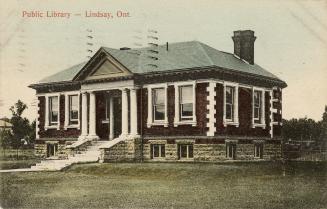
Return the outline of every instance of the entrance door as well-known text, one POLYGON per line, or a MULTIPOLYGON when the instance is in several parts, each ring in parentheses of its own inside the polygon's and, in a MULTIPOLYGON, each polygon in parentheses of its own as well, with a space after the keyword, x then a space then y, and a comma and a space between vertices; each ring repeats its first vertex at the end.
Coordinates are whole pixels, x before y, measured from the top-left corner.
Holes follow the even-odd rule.
POLYGON ((113 113, 114 119, 114 138, 116 138, 121 134, 122 122, 122 114, 121 101, 121 97, 114 97, 113 100, 114 109, 113 113))

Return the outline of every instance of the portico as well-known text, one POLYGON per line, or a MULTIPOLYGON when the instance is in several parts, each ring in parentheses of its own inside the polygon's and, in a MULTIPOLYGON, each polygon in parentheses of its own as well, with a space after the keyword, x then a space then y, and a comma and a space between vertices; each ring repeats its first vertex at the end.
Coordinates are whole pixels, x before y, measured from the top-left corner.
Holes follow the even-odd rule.
POLYGON ((136 93, 137 89, 132 80, 128 81, 125 81, 96 84, 86 84, 81 86, 81 120, 81 134, 78 139, 81 140, 99 140, 100 138, 97 132, 97 125, 102 118, 97 118, 97 100, 102 99, 106 100, 101 102, 106 104, 105 109, 106 107, 107 120, 100 123, 106 123, 109 132, 107 139, 111 140, 118 137, 114 129, 120 129, 119 138, 134 138, 138 136, 138 126, 137 103, 137 95, 136 93), (102 98, 97 98, 97 93, 102 93, 106 96, 102 98), (115 98, 119 99, 120 107, 117 107, 117 103, 114 102, 115 98), (116 111, 120 111, 118 115, 116 111), (117 124, 120 120, 121 124, 117 124))

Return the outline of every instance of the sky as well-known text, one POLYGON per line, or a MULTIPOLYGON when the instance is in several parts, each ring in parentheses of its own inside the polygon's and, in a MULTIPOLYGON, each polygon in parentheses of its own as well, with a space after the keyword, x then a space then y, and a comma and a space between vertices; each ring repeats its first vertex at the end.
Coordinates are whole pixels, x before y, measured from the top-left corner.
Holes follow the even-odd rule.
POLYGON ((28 88, 29 84, 35 83, 45 77, 86 60, 96 52, 101 45, 113 48, 128 47, 134 48, 148 41, 145 38, 148 30, 158 30, 159 43, 187 41, 195 40, 200 41, 222 51, 233 52, 233 42, 231 38, 233 31, 249 29, 254 30, 256 35, 254 60, 258 64, 288 83, 288 87, 283 90, 283 115, 285 119, 304 117, 320 120, 327 101, 327 1, 321 0, 294 1, 252 0, 229 1, 205 0, 201 1, 189 0, 166 1, 134 0, 81 0, 77 1, 57 0, 14 0, 10 1, 0 0, 1 4, 0 11, 0 118, 5 116, 10 117, 9 109, 19 98, 27 104, 28 108, 23 115, 31 120, 36 117, 35 98, 35 90, 28 88), (58 12, 71 13, 70 18, 36 17, 23 17, 24 12, 29 14, 39 12, 58 12), (111 13, 113 18, 86 17, 85 13, 100 12, 111 13), (123 13, 125 17, 116 16, 119 11, 123 13), (93 43, 92 47, 86 43, 93 43))

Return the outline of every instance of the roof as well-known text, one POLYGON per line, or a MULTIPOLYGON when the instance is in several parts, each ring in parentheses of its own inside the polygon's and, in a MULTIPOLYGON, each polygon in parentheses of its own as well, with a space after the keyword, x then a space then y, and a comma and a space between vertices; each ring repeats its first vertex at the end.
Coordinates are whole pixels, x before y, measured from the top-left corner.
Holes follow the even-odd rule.
POLYGON ((82 63, 75 65, 69 68, 52 75, 44 78, 37 83, 46 83, 59 82, 68 81, 72 81, 73 79, 76 75, 84 66, 87 62, 82 62, 82 63))
POLYGON ((0 120, 0 126, 1 128, 5 127, 10 128, 12 127, 12 124, 3 120, 0 120))
MULTIPOLYGON (((217 50, 205 44, 198 41, 191 41, 187 42, 170 43, 167 50, 166 45, 160 45, 157 47, 149 47, 126 50, 122 50, 105 47, 101 47, 122 64, 129 69, 132 73, 143 74, 157 72, 162 72, 187 69, 207 67, 219 67, 232 70, 266 77, 268 78, 280 80, 279 78, 256 64, 252 65, 238 58, 233 54, 217 50)), ((72 81, 75 76, 76 76, 86 63, 84 62, 50 76, 39 81, 40 84, 45 83, 68 81, 72 81)))

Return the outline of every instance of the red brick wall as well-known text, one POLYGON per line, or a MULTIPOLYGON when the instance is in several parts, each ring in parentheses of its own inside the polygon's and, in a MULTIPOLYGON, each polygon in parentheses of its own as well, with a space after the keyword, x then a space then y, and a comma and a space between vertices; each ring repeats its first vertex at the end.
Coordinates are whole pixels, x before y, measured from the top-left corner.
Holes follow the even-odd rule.
MULTIPOLYGON (((224 127, 223 122, 223 109, 224 111, 223 102, 224 98, 223 89, 223 84, 217 84, 216 93, 217 91, 216 100, 217 98, 216 105, 216 126, 217 130, 216 135, 223 135, 246 136, 261 136, 259 137, 269 136, 269 122, 266 129, 260 128, 261 127, 252 128, 252 90, 245 88, 239 88, 239 127, 229 125, 226 127, 224 127)), ((270 112, 268 104, 269 106, 269 95, 267 92, 265 95, 265 109, 266 125, 267 123, 267 117, 269 121, 270 112)))
MULTIPOLYGON (((175 102, 175 91, 173 86, 169 86, 167 91, 168 95, 168 110, 167 114, 169 123, 168 127, 160 126, 153 126, 147 129, 147 124, 148 104, 147 95, 148 93, 146 89, 142 89, 143 94, 139 93, 139 97, 142 96, 142 105, 143 103, 142 110, 142 133, 145 135, 171 136, 174 135, 205 135, 207 130, 206 125, 206 106, 207 104, 206 99, 207 95, 206 88, 209 85, 206 83, 200 83, 202 84, 197 84, 196 89, 196 110, 197 124, 196 128, 191 125, 179 125, 178 127, 174 127, 175 102)), ((141 112, 140 108, 138 112, 141 112)))
POLYGON ((64 95, 60 96, 60 119, 59 117, 60 125, 60 130, 54 129, 50 129, 46 130, 44 129, 45 123, 45 109, 46 111, 45 104, 45 96, 39 97, 38 96, 39 100, 39 112, 38 110, 39 116, 39 134, 40 138, 77 138, 80 134, 80 130, 76 129, 77 128, 64 130, 64 128, 65 100, 64 95))

